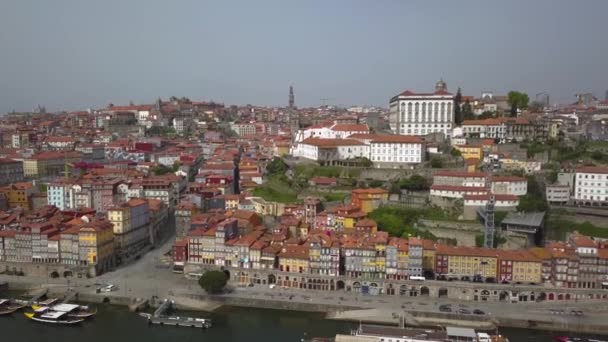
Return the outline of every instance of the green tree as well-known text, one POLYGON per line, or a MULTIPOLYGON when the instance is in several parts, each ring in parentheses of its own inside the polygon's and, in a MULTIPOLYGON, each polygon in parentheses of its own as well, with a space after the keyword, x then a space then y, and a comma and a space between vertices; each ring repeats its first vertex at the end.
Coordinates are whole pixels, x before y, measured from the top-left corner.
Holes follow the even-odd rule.
POLYGON ((199 280, 199 284, 207 293, 212 294, 217 294, 222 292, 226 285, 228 280, 227 274, 221 271, 211 270, 213 271, 208 271, 203 274, 199 280))
POLYGON ((485 119, 492 118, 494 117, 494 113, 490 111, 485 111, 477 117, 480 119, 485 119))
POLYGON ((288 165, 286 164, 282 158, 276 157, 272 159, 272 161, 267 165, 266 170, 266 172, 268 176, 284 174, 287 170, 288 169, 288 165))
POLYGON ((372 180, 369 182, 369 186, 373 188, 379 188, 383 186, 384 184, 384 182, 380 180, 372 180))
POLYGON ((600 161, 604 159, 604 154, 600 151, 596 150, 591 153, 591 158, 597 161, 600 161))
POLYGON ((528 179, 527 194, 521 197, 517 209, 519 211, 525 212, 548 211, 548 205, 544 193, 540 185, 534 176, 527 177, 527 181, 528 179))
POLYGON ((434 168, 441 168, 443 167, 443 163, 441 159, 438 157, 433 157, 430 162, 431 167, 434 168))
POLYGON ((461 107, 462 99, 461 90, 459 87, 458 89, 454 99, 454 116, 455 124, 459 126, 460 126, 464 119, 464 118, 461 107))
POLYGON ((529 96, 525 93, 517 91, 510 91, 507 96, 509 100, 507 100, 511 107, 511 116, 515 116, 516 116, 517 110, 521 110, 526 109, 528 108, 529 100, 529 96), (515 111, 515 115, 514 114, 515 111))
POLYGON ((451 155, 455 157, 460 157, 462 155, 461 151, 455 148, 452 148, 450 152, 451 155))
POLYGON ((517 117, 518 109, 516 104, 514 103, 511 104, 510 113, 510 117, 517 117))
POLYGON ((473 112, 472 107, 468 99, 467 99, 463 105, 462 108, 462 115, 464 120, 474 120, 475 118, 475 116, 473 112))
POLYGON ((555 170, 551 170, 551 171, 547 173, 546 177, 549 184, 554 184, 557 180, 558 176, 558 172, 555 170))
POLYGON ((408 178, 400 181, 400 188, 409 190, 410 191, 424 191, 429 189, 430 187, 428 180, 423 176, 416 174, 408 178))

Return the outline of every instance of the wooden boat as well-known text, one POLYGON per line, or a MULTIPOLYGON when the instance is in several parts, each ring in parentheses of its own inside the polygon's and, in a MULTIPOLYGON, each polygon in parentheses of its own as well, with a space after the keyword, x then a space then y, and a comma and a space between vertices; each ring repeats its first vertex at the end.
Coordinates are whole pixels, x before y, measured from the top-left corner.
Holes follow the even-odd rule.
POLYGON ((0 316, 3 315, 9 315, 25 307, 26 306, 18 303, 11 302, 10 300, 4 299, 0 299, 0 316))
POLYGON ((49 310, 49 307, 40 307, 33 312, 26 312, 24 313, 27 318, 37 322, 66 325, 72 325, 80 323, 85 320, 82 318, 74 318, 68 317, 67 312, 53 311, 49 310))
MULTIPOLYGON (((67 304, 63 303, 65 304, 60 304, 48 307, 48 311, 65 312, 68 317, 75 318, 81 318, 85 319, 93 316, 97 313, 96 309, 92 310, 87 306, 83 306, 75 304, 67 304)), ((41 307, 34 305, 33 304, 32 309, 36 310, 41 307)))

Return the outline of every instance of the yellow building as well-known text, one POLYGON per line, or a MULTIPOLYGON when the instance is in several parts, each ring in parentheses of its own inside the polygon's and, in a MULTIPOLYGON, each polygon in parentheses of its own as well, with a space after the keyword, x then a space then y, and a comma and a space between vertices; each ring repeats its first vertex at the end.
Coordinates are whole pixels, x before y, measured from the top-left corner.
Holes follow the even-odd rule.
POLYGON ((114 235, 111 222, 104 220, 100 220, 89 222, 85 221, 80 228, 78 237, 79 241, 79 263, 83 266, 94 266, 97 273, 103 272, 108 270, 114 265, 114 235))
POLYGON ((304 273, 308 273, 309 269, 309 250, 308 246, 304 245, 286 245, 279 254, 279 270, 283 272, 304 273))
POLYGON ((460 152, 463 159, 474 159, 481 160, 483 156, 482 146, 468 145, 457 145, 453 147, 460 151, 460 152))
POLYGON ((273 152, 274 156, 278 157, 282 157, 288 154, 289 153, 290 143, 288 142, 276 142, 274 146, 274 150, 273 152))
POLYGON ((238 206, 241 198, 239 195, 235 194, 230 194, 228 195, 223 195, 225 202, 225 209, 228 210, 234 210, 238 209, 238 206))
POLYGON ((442 274, 451 275, 459 277, 472 277, 477 276, 497 278, 497 256, 495 250, 483 248, 461 247, 456 247, 440 245, 436 247, 436 274, 442 274))
POLYGON ((430 240, 422 240, 423 242, 423 270, 426 271, 433 271, 435 267, 435 254, 436 254, 434 241, 430 240))
POLYGON ((66 164, 78 161, 82 158, 80 152, 72 152, 45 151, 34 155, 27 159, 23 160, 24 177, 34 177, 38 178, 41 177, 62 175, 66 168, 66 164))
POLYGON ((353 206, 359 208, 363 213, 367 214, 372 211, 378 206, 385 201, 388 200, 388 191, 384 189, 378 188, 371 188, 367 189, 356 189, 352 190, 351 195, 351 202, 353 206))
POLYGON ((109 208, 107 212, 108 218, 113 225, 113 229, 115 234, 123 234, 129 228, 130 222, 129 224, 130 218, 130 211, 128 206, 123 206, 119 207, 109 208))
POLYGON ((7 202, 9 208, 15 208, 19 207, 28 210, 31 208, 30 203, 30 198, 33 193, 37 190, 35 186, 31 183, 27 182, 19 182, 7 186, 1 189, 0 190, 5 195, 7 202))
POLYGON ((528 251, 499 250, 499 260, 500 264, 499 269, 499 281, 530 283, 540 284, 542 280, 542 260, 535 255, 528 251))
POLYGON ((386 268, 386 248, 388 241, 388 233, 384 232, 378 232, 371 237, 374 241, 374 247, 376 251, 376 270, 379 272, 385 272, 386 268))

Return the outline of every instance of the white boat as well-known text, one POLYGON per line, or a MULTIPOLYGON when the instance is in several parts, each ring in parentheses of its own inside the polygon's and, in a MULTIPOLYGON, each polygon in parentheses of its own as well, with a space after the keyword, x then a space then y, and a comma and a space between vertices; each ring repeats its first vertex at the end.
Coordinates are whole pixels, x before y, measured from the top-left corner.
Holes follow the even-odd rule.
POLYGON ((65 304, 60 304, 49 307, 51 311, 66 312, 68 317, 77 318, 87 318, 91 317, 96 314, 96 310, 92 310, 87 306, 83 306, 75 304, 67 304, 63 303, 65 304))
POLYGON ((49 307, 39 307, 33 311, 35 312, 28 312, 24 313, 26 317, 34 321, 45 323, 71 325, 77 324, 82 322, 85 320, 82 318, 75 318, 69 317, 67 312, 56 311, 52 311, 49 307))

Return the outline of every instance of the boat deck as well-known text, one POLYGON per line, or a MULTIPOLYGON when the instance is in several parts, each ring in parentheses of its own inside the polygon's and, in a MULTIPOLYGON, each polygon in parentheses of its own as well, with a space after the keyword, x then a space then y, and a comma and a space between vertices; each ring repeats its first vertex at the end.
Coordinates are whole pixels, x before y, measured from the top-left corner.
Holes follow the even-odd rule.
POLYGON ((186 317, 171 316, 165 317, 157 317, 153 316, 148 319, 151 324, 161 325, 178 326, 184 327, 203 328, 211 328, 211 320, 207 319, 186 317))

